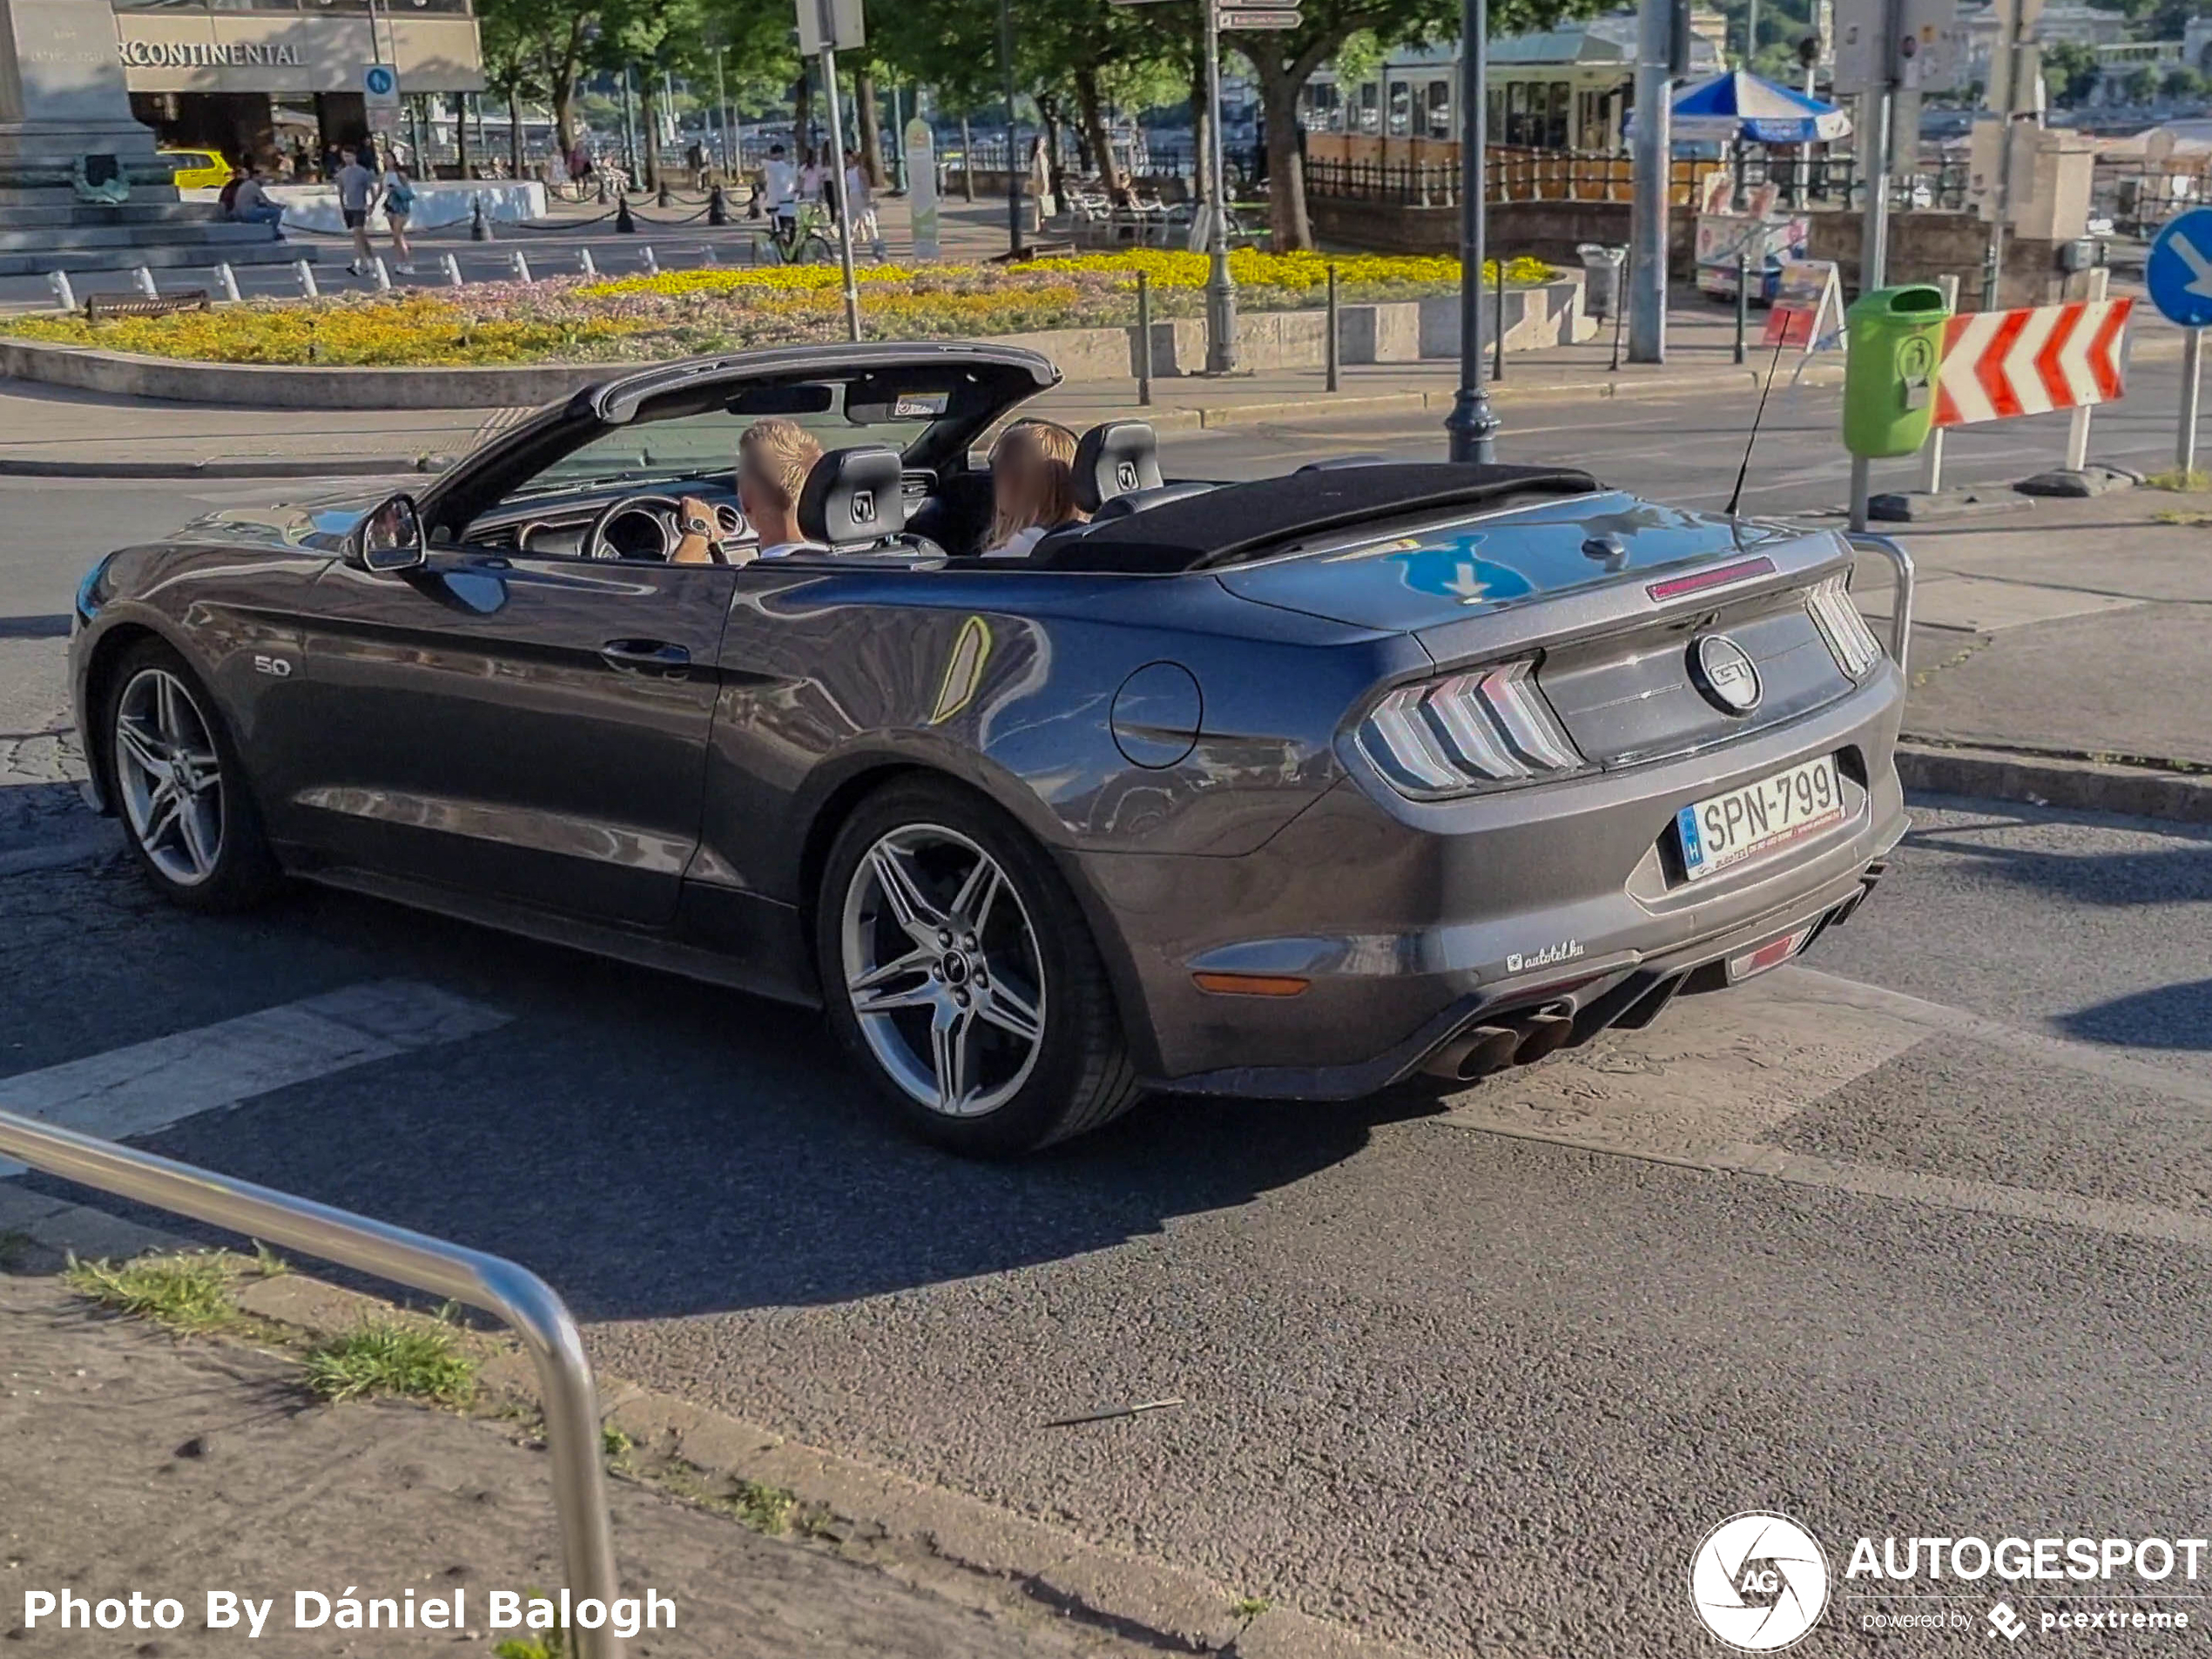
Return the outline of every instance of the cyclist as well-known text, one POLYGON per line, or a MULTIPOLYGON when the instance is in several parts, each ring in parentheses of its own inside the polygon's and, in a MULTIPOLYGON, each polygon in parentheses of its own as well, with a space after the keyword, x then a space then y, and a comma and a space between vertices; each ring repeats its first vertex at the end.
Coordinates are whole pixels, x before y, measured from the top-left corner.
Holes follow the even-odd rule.
POLYGON ((761 193, 770 216, 772 234, 786 254, 797 238, 797 174, 781 143, 772 145, 761 169, 761 193))

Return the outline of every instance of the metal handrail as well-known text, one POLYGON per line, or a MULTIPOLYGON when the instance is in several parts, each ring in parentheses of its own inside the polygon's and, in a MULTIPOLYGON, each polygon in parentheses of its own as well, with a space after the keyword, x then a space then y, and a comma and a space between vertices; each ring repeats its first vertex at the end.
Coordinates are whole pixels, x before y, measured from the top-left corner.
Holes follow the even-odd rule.
POLYGON ((1851 546, 1880 554, 1891 563, 1895 575, 1894 598, 1892 610, 1890 651, 1901 674, 1909 679, 1907 659, 1910 623, 1914 593, 1914 567, 1910 556, 1898 543, 1888 536, 1862 529, 1844 532, 1851 546))
MULTIPOLYGON (((503 1258, 98 1138, 0 1110, 0 1152, 49 1174, 352 1268, 418 1291, 476 1307, 502 1319, 519 1335, 537 1367, 567 1579, 575 1597, 596 1599, 610 1610, 618 1586, 601 1456, 601 1433, 594 1382, 577 1326, 559 1296, 539 1277, 503 1258)), ((582 1659, 620 1659, 624 1645, 608 1618, 600 1629, 573 1631, 582 1659)))

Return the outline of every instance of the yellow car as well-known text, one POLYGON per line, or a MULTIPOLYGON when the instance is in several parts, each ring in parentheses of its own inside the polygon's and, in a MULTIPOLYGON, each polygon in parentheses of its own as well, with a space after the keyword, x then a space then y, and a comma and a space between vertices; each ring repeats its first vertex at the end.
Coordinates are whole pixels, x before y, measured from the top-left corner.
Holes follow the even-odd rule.
POLYGON ((219 189, 235 176, 234 170, 220 154, 208 151, 164 148, 158 152, 171 160, 175 169, 172 183, 179 189, 198 188, 219 189))

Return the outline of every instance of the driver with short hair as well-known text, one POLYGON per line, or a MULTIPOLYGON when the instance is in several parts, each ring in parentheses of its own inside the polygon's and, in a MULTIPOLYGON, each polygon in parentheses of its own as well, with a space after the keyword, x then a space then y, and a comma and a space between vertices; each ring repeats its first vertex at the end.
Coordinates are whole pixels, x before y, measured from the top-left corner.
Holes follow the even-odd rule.
POLYGON ((681 501, 682 539, 669 562, 676 563, 745 563, 754 557, 777 557, 808 543, 797 521, 797 505, 809 474, 824 452, 815 438, 796 422, 779 416, 758 420, 744 432, 738 442, 735 480, 741 510, 758 538, 758 547, 725 552, 719 546, 713 509, 700 498, 687 496, 681 501))

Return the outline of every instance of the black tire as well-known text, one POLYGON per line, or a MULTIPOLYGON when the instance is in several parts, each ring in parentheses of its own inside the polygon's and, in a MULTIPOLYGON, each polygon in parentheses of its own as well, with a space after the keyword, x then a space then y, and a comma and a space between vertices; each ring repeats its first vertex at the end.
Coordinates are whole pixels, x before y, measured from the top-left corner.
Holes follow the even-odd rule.
POLYGON ((160 892, 182 907, 210 914, 245 910, 266 899, 279 884, 281 873, 267 843, 235 744, 212 693, 179 653, 165 641, 148 638, 130 647, 109 678, 102 701, 100 746, 107 790, 136 862, 160 892), (141 836, 127 795, 118 724, 132 690, 149 673, 166 674, 180 687, 217 757, 220 774, 211 788, 219 795, 218 845, 204 877, 181 880, 173 868, 177 860, 151 849, 141 836))
MULTIPOLYGON (((900 1125, 924 1140, 959 1154, 988 1158, 1018 1156, 1099 1129, 1141 1097, 1105 968, 1080 907, 1049 855, 1008 814, 973 792, 944 780, 911 778, 888 785, 865 799, 842 826, 829 853, 816 901, 815 946, 827 1014, 845 1049, 869 1076, 900 1125), (995 860, 1026 922, 1041 982, 1036 988, 1042 1030, 1027 1076, 1008 1078, 1007 1098, 973 1115, 955 1116, 926 1103, 902 1085, 864 1032, 846 970, 847 911, 876 879, 861 867, 886 837, 949 831, 995 860)), ((892 920, 879 910, 875 927, 892 920)))

